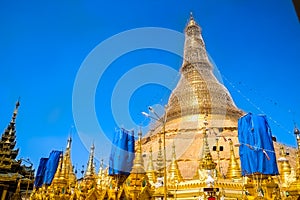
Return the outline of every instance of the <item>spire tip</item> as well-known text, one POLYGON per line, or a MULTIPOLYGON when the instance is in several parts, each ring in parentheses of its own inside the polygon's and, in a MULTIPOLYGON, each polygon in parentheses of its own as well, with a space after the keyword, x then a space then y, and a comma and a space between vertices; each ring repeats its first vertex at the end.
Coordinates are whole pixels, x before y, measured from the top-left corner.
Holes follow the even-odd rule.
POLYGON ((190 20, 193 19, 194 19, 193 16, 192 10, 190 13, 190 20))

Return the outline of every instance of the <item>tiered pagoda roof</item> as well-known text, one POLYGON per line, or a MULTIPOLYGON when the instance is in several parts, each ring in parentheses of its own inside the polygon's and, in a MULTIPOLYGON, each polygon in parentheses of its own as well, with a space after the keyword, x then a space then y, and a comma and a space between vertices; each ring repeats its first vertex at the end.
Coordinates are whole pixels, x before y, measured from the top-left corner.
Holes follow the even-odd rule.
POLYGON ((20 150, 15 148, 16 142, 16 118, 18 113, 18 109, 20 105, 20 101, 17 101, 15 107, 11 120, 6 128, 2 134, 0 142, 0 185, 2 186, 0 190, 2 195, 1 199, 5 199, 9 194, 15 196, 16 199, 21 198, 22 192, 28 193, 28 190, 32 190, 33 184, 34 174, 34 170, 32 169, 32 165, 29 161, 25 161, 30 163, 30 166, 26 166, 21 164, 23 159, 18 160, 16 159, 20 150))

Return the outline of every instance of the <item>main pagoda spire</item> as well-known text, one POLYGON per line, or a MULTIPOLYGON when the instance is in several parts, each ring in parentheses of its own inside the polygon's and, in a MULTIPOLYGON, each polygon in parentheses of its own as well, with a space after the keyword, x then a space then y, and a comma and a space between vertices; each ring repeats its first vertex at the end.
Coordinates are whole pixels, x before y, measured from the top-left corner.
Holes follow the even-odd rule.
POLYGON ((192 14, 185 29, 185 37, 183 61, 180 71, 181 73, 181 77, 176 87, 173 91, 168 102, 166 132, 170 132, 172 130, 201 130, 204 118, 207 113, 211 127, 236 127, 237 120, 243 113, 235 105, 228 91, 223 84, 221 84, 214 74, 213 70, 213 66, 208 57, 204 41, 202 35, 202 29, 196 22, 192 14))
MULTIPOLYGON (((189 64, 204 62, 209 63, 207 55, 204 41, 201 34, 202 30, 200 26, 196 23, 192 14, 191 12, 190 14, 190 18, 188 23, 185 29, 185 41, 184 54, 183 67, 188 65, 189 64)), ((205 65, 205 67, 210 67, 208 68, 212 69, 211 65, 205 65)))

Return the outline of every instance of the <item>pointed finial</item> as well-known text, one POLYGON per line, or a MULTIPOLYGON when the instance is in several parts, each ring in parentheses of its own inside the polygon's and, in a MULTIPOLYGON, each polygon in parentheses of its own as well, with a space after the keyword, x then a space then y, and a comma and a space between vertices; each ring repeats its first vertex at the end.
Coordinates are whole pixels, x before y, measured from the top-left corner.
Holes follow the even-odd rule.
POLYGON ((173 142, 172 149, 172 153, 173 159, 175 156, 175 160, 176 158, 175 145, 175 144, 174 140, 173 142))
POLYGON ((148 170, 151 169, 149 170, 154 170, 153 162, 152 147, 153 146, 150 146, 149 155, 148 169, 147 170, 148 170))
POLYGON ((142 133, 141 128, 138 133, 138 144, 136 152, 137 153, 141 154, 142 152, 142 143, 141 145, 142 141, 141 143, 142 135, 142 133))
POLYGON ((141 139, 142 137, 142 131, 140 127, 138 134, 138 139, 141 139))
POLYGON ((98 173, 98 182, 97 180, 98 183, 96 184, 101 185, 102 185, 105 177, 104 164, 104 159, 102 158, 100 162, 100 167, 98 173))
POLYGON ((16 107, 17 109, 20 105, 20 97, 19 97, 16 103, 16 107))
POLYGON ((15 105, 15 107, 12 118, 11 122, 14 123, 15 123, 15 121, 18 111, 18 109, 20 105, 20 97, 19 97, 15 105))
POLYGON ((190 12, 190 18, 188 24, 188 26, 192 26, 197 25, 194 19, 192 12, 190 12))
POLYGON ((85 177, 89 176, 93 176, 95 174, 94 167, 94 150, 95 148, 94 143, 93 143, 90 149, 90 153, 88 162, 87 164, 87 168, 85 173, 85 177))
POLYGON ((149 155, 149 159, 148 166, 147 170, 149 171, 153 171, 154 170, 153 159, 152 150, 152 146, 150 146, 149 155))
POLYGON ((99 174, 97 175, 101 176, 102 174, 102 172, 104 168, 104 160, 103 157, 100 161, 99 174))
POLYGON ((162 150, 162 141, 160 136, 158 141, 159 145, 159 148, 157 156, 157 161, 156 163, 158 172, 158 176, 161 177, 163 176, 163 172, 164 160, 162 150))
POLYGON ((67 147, 65 148, 70 149, 71 148, 71 144, 72 140, 71 136, 70 136, 67 141, 67 147))
POLYGON ((145 172, 144 167, 144 162, 142 154, 142 146, 141 141, 142 133, 141 128, 138 133, 138 140, 137 147, 135 153, 135 157, 133 161, 133 164, 131 173, 134 173, 141 174, 145 172))
POLYGON ((191 13, 190 11, 190 20, 194 20, 193 15, 192 11, 191 13))
POLYGON ((168 178, 169 182, 173 184, 177 183, 182 181, 182 177, 179 169, 176 157, 175 144, 174 140, 173 142, 172 149, 172 159, 168 173, 169 173, 168 178))
POLYGON ((154 167, 153 160, 152 150, 152 146, 150 146, 149 155, 149 159, 147 160, 149 160, 147 168, 147 174, 149 181, 149 182, 154 183, 155 183, 157 179, 157 175, 154 167))
POLYGON ((103 170, 104 164, 104 159, 102 158, 100 164, 100 166, 103 170))
POLYGON ((296 125, 294 129, 294 134, 297 135, 299 135, 300 133, 299 129, 298 129, 296 125))
POLYGON ((241 177, 241 172, 239 164, 235 156, 234 148, 233 143, 233 142, 229 137, 228 142, 229 140, 230 150, 230 156, 228 168, 227 172, 226 177, 232 179, 232 178, 236 178, 237 179, 241 177))

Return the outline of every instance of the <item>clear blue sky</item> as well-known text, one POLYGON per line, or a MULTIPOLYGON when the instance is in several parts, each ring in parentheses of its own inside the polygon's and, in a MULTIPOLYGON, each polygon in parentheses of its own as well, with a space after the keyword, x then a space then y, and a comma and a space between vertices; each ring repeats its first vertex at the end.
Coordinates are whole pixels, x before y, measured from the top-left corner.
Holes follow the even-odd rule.
MULTIPOLYGON (((224 83, 230 91, 237 106, 247 112, 261 113, 262 110, 268 116, 273 133, 280 142, 290 145, 296 145, 293 134, 294 120, 300 125, 299 69, 300 65, 300 26, 291 0, 272 0, 220 1, 214 0, 160 1, 156 0, 136 1, 71 1, 1 1, 0 8, 0 130, 4 130, 9 123, 16 99, 21 96, 21 104, 17 121, 17 145, 20 149, 19 157, 30 158, 36 169, 40 157, 47 157, 52 149, 65 149, 67 139, 71 132, 73 136, 72 162, 80 169, 82 164, 86 164, 88 157, 88 151, 81 142, 74 127, 72 132, 71 128, 74 123, 72 111, 72 99, 73 85, 80 66, 89 53, 101 42, 114 35, 126 30, 142 27, 161 27, 183 32, 191 11, 202 28, 207 50, 222 74, 224 83)), ((130 53, 119 58, 110 66, 99 82, 95 98, 97 115, 106 134, 111 135, 116 127, 110 106, 113 87, 122 75, 135 66, 147 63, 161 63, 178 70, 181 64, 181 58, 165 52, 152 50, 146 50, 130 53)), ((131 96, 129 110, 134 123, 145 125, 149 122, 139 112, 147 110, 147 105, 163 104, 167 101, 170 91, 158 85, 144 85, 131 96)), ((97 146, 96 151, 106 148, 97 146)))

